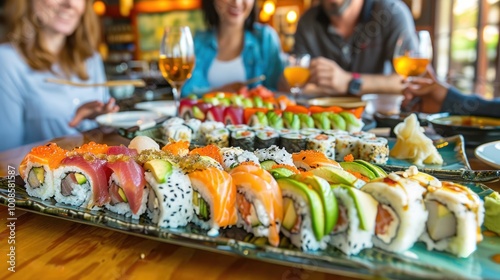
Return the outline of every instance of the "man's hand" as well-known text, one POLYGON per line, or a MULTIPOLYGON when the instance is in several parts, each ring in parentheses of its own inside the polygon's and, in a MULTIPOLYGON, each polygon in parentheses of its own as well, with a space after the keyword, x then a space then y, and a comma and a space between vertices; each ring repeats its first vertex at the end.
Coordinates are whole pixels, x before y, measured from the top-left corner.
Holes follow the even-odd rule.
POLYGON ((425 77, 412 77, 406 80, 407 84, 403 92, 406 98, 405 102, 403 106, 411 100, 417 97, 421 99, 421 106, 418 110, 425 113, 435 113, 440 112, 443 103, 448 91, 449 85, 445 83, 440 83, 436 78, 434 72, 432 68, 428 67, 425 77))
POLYGON ((309 67, 310 71, 310 75, 309 82, 313 83, 317 86, 321 88, 326 88, 335 93, 344 94, 348 92, 348 85, 352 78, 352 74, 344 70, 335 62, 331 60, 327 59, 323 57, 319 57, 312 60, 309 67))
POLYGON ((120 108, 115 103, 115 99, 110 97, 110 100, 105 104, 99 101, 94 101, 86 103, 82 105, 77 109, 74 117, 69 124, 72 128, 78 126, 80 122, 84 119, 93 119, 99 115, 109 113, 117 112, 120 108))

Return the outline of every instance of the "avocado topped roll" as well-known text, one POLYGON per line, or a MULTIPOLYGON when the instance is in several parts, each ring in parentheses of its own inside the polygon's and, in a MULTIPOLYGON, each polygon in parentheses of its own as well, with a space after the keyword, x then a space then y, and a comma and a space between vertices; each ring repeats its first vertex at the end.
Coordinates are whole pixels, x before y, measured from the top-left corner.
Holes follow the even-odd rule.
POLYGON ((392 252, 402 252, 407 250, 412 247, 424 230, 428 214, 423 201, 423 196, 426 189, 420 186, 419 182, 401 177, 395 173, 391 173, 388 177, 382 178, 377 178, 364 185, 361 190, 372 195, 373 198, 379 202, 376 212, 376 225, 373 240, 374 246, 392 252))
POLYGON ((483 239, 480 228, 483 222, 484 216, 484 209, 483 202, 476 193, 465 186, 450 182, 442 182, 442 188, 429 188, 424 201, 429 213, 426 224, 426 228, 420 239, 426 243, 428 250, 436 250, 449 252, 459 257, 465 258, 475 251, 478 243, 483 239))
POLYGON ((193 215, 192 194, 192 189, 189 178, 180 168, 168 160, 160 159, 151 159, 143 165, 145 172, 144 177, 150 189, 148 194, 147 213, 152 222, 163 228, 175 228, 187 225, 191 220, 193 215))
POLYGON ((370 248, 373 246, 372 237, 375 231, 377 209, 379 204, 371 195, 353 187, 339 184, 337 185, 332 185, 333 192, 337 200, 338 206, 338 219, 336 224, 330 235, 330 244, 344 253, 348 255, 356 254, 365 248, 370 248))

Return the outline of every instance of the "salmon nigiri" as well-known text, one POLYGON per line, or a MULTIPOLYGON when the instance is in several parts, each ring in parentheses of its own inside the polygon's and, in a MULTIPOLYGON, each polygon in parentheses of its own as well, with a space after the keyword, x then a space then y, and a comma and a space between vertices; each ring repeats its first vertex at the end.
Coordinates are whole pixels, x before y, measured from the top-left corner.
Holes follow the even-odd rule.
POLYGON ((281 190, 273 177, 265 170, 259 167, 252 165, 240 165, 230 172, 237 189, 237 203, 240 225, 243 225, 246 230, 253 233, 256 236, 267 236, 269 243, 274 246, 279 246, 279 237, 280 225, 283 219, 283 206, 281 190))
POLYGON ((218 229, 229 226, 235 225, 237 221, 236 202, 236 188, 230 175, 226 172, 213 167, 210 167, 203 170, 194 171, 188 174, 193 190, 193 206, 195 213, 193 220, 194 223, 205 229, 210 229, 208 234, 213 236, 218 234, 218 229))
POLYGON ((337 161, 330 159, 323 153, 318 151, 310 150, 305 150, 300 152, 292 154, 292 158, 294 163, 297 168, 307 171, 322 166, 328 166, 336 168, 342 169, 340 165, 337 161))

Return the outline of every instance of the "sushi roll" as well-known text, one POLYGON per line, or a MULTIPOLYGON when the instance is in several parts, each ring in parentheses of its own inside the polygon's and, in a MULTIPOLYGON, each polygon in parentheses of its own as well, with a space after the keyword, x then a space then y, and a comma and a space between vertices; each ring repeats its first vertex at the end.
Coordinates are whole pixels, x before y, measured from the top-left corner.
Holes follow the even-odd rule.
POLYGON ((158 227, 167 228, 175 228, 185 226, 192 220, 193 212, 192 197, 193 197, 191 184, 188 176, 184 174, 182 170, 169 161, 161 159, 151 159, 144 164, 144 168, 145 172, 144 177, 149 187, 147 207, 147 215, 158 227))
POLYGON ((199 142, 200 134, 201 121, 197 119, 193 118, 188 120, 186 120, 184 125, 190 128, 192 132, 191 140, 194 142, 198 143, 199 142))
POLYGON ((312 150, 319 151, 325 154, 328 158, 333 159, 335 159, 335 152, 336 140, 334 136, 323 134, 315 134, 317 135, 312 135, 307 138, 306 149, 308 150, 312 150))
POLYGON ((373 138, 377 137, 376 136, 374 133, 362 131, 357 131, 359 132, 354 132, 350 133, 350 135, 356 137, 360 139, 373 138))
POLYGON ((255 134, 253 131, 245 130, 237 130, 239 131, 235 131, 231 132, 230 145, 234 147, 239 147, 243 149, 249 151, 254 151, 255 134))
POLYGON ((169 141, 186 141, 191 142, 192 138, 192 130, 187 126, 183 124, 179 124, 181 125, 174 125, 166 127, 165 128, 165 138, 169 141))
POLYGON ((378 164, 386 164, 389 158, 389 150, 388 141, 386 138, 376 137, 370 138, 360 138, 358 144, 358 148, 359 158, 368 162, 378 164))
POLYGON ((242 163, 251 162, 256 163, 254 164, 259 165, 259 160, 254 153, 242 149, 240 148, 231 147, 227 148, 221 148, 222 161, 222 165, 224 170, 228 171, 242 163))
POLYGON ((215 130, 219 129, 224 128, 224 124, 221 122, 210 121, 206 121, 202 123, 201 124, 199 130, 199 144, 203 145, 206 141, 206 135, 210 133, 215 130))
POLYGON ((54 170, 58 168, 61 162, 66 156, 67 151, 61 148, 56 143, 51 143, 47 145, 34 147, 23 159, 19 167, 19 172, 25 183, 27 193, 31 196, 40 198, 44 200, 52 197, 55 193, 54 182, 54 170))
POLYGON ((255 130, 255 136, 254 149, 261 149, 270 147, 273 145, 279 145, 279 134, 276 130, 268 129, 263 129, 259 130, 255 130))
POLYGON ((205 141, 206 145, 214 144, 215 145, 222 148, 225 147, 229 147, 229 132, 228 130, 224 128, 220 128, 212 131, 209 133, 205 135, 205 141))
POLYGON ((292 155, 283 148, 274 145, 267 148, 255 150, 254 153, 263 167, 267 170, 274 165, 281 165, 279 164, 294 166, 292 155))
POLYGON ((163 121, 162 127, 165 129, 172 126, 181 125, 185 123, 184 119, 183 119, 179 117, 174 117, 167 119, 164 123, 163 121))
POLYGON ((84 156, 76 154, 65 158, 61 161, 60 166, 54 172, 54 184, 55 190, 54 197, 57 202, 91 209, 95 206, 101 207, 110 202, 110 196, 108 190, 108 185, 109 173, 106 160, 98 158, 89 153, 84 156))
POLYGON ((323 130, 323 134, 324 134, 336 137, 339 136, 343 135, 347 135, 349 134, 348 132, 344 130, 335 129, 332 129, 328 130, 323 130))
POLYGON ((305 150, 300 152, 292 154, 293 164, 300 170, 308 171, 320 167, 329 167, 338 169, 342 169, 339 163, 334 160, 327 158, 325 154, 321 152, 312 150, 305 150))
POLYGON ((309 137, 315 135, 321 134, 323 132, 319 129, 315 128, 304 128, 300 130, 300 134, 305 135, 303 136, 309 137))
POLYGON ((303 135, 299 133, 288 133, 290 134, 285 134, 281 135, 280 142, 280 146, 285 148, 289 153, 294 153, 299 152, 306 149, 306 142, 307 138, 303 135))
POLYGON ((481 228, 484 218, 484 207, 483 202, 476 193, 465 186, 450 182, 442 182, 442 188, 428 188, 428 192, 425 197, 424 202, 428 211, 428 218, 426 224, 426 229, 420 238, 427 246, 427 250, 433 250, 446 251, 459 257, 466 258, 476 250, 478 242, 482 240, 481 228))
POLYGON ((259 167, 251 165, 241 165, 229 171, 236 187, 236 199, 238 219, 238 226, 242 227, 248 232, 252 233, 258 237, 268 237, 269 244, 277 247, 279 244, 279 235, 281 223, 283 219, 283 210, 281 190, 274 178, 266 171, 259 167))
POLYGON ((376 225, 373 240, 374 246, 392 252, 403 252, 412 247, 424 230, 428 215, 426 208, 423 201, 423 196, 426 189, 420 186, 418 182, 401 177, 395 173, 391 173, 388 177, 376 179, 364 185, 361 190, 369 194, 379 202, 376 217, 376 225))
POLYGON ((375 231, 377 208, 378 210, 378 203, 371 195, 353 187, 342 185, 332 185, 333 192, 337 200, 338 208, 338 220, 333 230, 330 235, 330 244, 347 255, 357 254, 363 249, 373 247, 372 238, 375 231))
POLYGON ((230 133, 235 132, 233 131, 238 131, 242 130, 245 131, 250 129, 251 128, 247 125, 243 124, 228 124, 230 125, 226 125, 226 129, 228 129, 230 133))
POLYGON ((205 168, 207 169, 191 172, 188 174, 193 190, 192 202, 194 211, 193 219, 193 223, 208 231, 208 236, 218 236, 220 228, 230 227, 236 224, 238 219, 236 205, 236 188, 231 177, 227 172, 214 168, 205 168))
MULTIPOLYGON (((331 228, 327 230, 325 219, 325 208, 322 200, 322 196, 309 184, 298 179, 281 177, 276 180, 281 190, 283 198, 283 210, 284 214, 283 221, 281 228, 281 233, 290 239, 291 243, 303 251, 314 251, 326 248, 328 239, 326 232, 331 230, 331 228)), ((324 183, 324 188, 330 190, 329 183, 323 180, 317 183, 324 183)))
POLYGON ((118 214, 124 215, 133 219, 138 219, 146 210, 146 205, 149 191, 144 178, 144 171, 143 167, 133 160, 133 156, 138 156, 136 151, 123 146, 113 146, 108 151, 108 160, 107 167, 111 169, 112 173, 108 183, 108 189, 111 201, 104 206, 109 210, 118 214))
POLYGON ((335 160, 338 161, 344 161, 344 157, 350 154, 355 158, 355 159, 359 157, 359 150, 358 146, 359 138, 349 135, 341 135, 336 137, 336 149, 335 160))

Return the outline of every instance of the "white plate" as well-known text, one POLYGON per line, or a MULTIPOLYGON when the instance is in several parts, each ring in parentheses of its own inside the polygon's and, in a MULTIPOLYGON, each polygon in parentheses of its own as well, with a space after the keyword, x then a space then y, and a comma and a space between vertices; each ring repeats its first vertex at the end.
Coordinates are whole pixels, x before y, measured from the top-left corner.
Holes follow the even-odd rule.
POLYGON ((143 102, 135 104, 135 108, 137 109, 151 111, 160 113, 164 115, 173 116, 176 114, 176 110, 175 103, 174 101, 151 101, 149 102, 143 102))
POLYGON ((475 149, 475 153, 476 157, 485 163, 495 168, 500 169, 500 141, 495 141, 493 142, 486 143, 482 145, 481 145, 475 149))
POLYGON ((162 114, 156 112, 140 111, 130 111, 126 112, 122 112, 106 114, 98 116, 96 120, 100 125, 105 126, 109 126, 119 128, 126 128, 138 125, 141 125, 147 122, 153 121, 162 116, 162 114))

